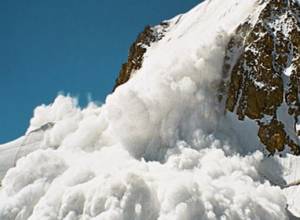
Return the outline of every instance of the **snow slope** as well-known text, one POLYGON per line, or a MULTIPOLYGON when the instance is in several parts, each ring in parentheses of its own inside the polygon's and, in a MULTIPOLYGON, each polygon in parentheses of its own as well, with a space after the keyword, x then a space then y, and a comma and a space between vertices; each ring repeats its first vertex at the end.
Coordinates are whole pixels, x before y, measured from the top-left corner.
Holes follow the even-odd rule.
POLYGON ((2 187, 0 191, 0 219, 7 220, 45 220, 56 219, 73 220, 77 219, 110 220, 118 219, 129 220, 158 220, 233 219, 288 219, 287 205, 294 214, 300 213, 295 204, 297 190, 291 191, 294 196, 290 196, 291 189, 283 190, 274 184, 283 185, 292 179, 297 169, 291 169, 299 160, 288 155, 284 158, 266 158, 257 148, 256 143, 252 143, 247 130, 240 130, 237 134, 238 124, 228 115, 224 116, 222 103, 217 102, 217 87, 220 81, 224 54, 229 37, 238 25, 249 17, 254 21, 265 4, 257 0, 207 0, 187 13, 173 18, 164 38, 147 49, 142 66, 127 83, 117 88, 114 93, 108 96, 104 105, 98 106, 92 103, 86 109, 80 109, 73 98, 59 95, 52 105, 36 107, 27 135, 14 143, 0 146, 0 151, 9 148, 11 153, 2 154, 0 164, 9 169, 2 181, 2 187), (35 143, 22 145, 23 140, 48 122, 55 123, 48 130, 38 131, 39 137, 35 143), (14 156, 17 148, 30 150, 19 156, 14 156), (11 159, 20 157, 15 167, 11 159))

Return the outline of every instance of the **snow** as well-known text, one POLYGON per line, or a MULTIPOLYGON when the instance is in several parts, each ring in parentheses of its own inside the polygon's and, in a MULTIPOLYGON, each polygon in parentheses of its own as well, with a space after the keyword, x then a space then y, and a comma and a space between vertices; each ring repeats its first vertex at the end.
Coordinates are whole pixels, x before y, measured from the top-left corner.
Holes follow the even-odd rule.
POLYGON ((253 81, 256 86, 260 89, 264 88, 265 87, 267 86, 262 82, 260 82, 255 80, 253 81))
POLYGON ((50 106, 43 105, 36 108, 26 135, 15 142, 0 146, 0 150, 9 149, 10 153, 1 155, 1 164, 8 170, 2 181, 2 187, 0 191, 0 219, 7 220, 17 219, 22 220, 58 219, 71 220, 83 219, 88 220, 140 220, 157 220, 234 219, 288 219, 287 203, 293 213, 300 212, 288 195, 287 191, 271 183, 278 179, 283 182, 290 181, 292 177, 285 162, 291 159, 289 155, 284 158, 272 158, 266 159, 255 141, 257 126, 249 120, 244 121, 247 126, 243 126, 230 114, 224 115, 222 104, 217 101, 217 87, 220 81, 225 48, 230 36, 237 26, 251 15, 253 21, 264 5, 252 0, 207 0, 187 13, 172 19, 164 38, 147 49, 143 65, 128 82, 116 89, 114 93, 108 96, 106 102, 101 107, 91 103, 84 109, 79 108, 75 99, 60 94, 50 106), (48 123, 54 123, 47 130, 38 129, 48 123), (16 149, 24 153, 16 157, 16 149), (25 139, 31 140, 22 144, 25 139))
MULTIPOLYGON (((299 157, 291 155, 287 155, 286 157, 282 158, 277 158, 282 167, 282 171, 283 175, 282 175, 286 181, 286 182, 291 183, 300 180, 300 174, 299 170, 300 162, 299 157)), ((300 203, 300 190, 299 186, 295 186, 284 189, 285 194, 288 199, 288 206, 291 212, 295 215, 300 216, 299 201, 300 203)))

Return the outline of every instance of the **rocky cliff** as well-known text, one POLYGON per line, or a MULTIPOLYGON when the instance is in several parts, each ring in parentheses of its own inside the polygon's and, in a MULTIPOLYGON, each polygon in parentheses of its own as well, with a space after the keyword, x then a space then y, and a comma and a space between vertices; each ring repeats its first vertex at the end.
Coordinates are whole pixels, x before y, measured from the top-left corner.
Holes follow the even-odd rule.
POLYGON ((299 132, 297 124, 299 119, 300 111, 299 101, 300 59, 300 25, 299 20, 300 8, 297 2, 292 0, 271 0, 266 5, 255 24, 245 23, 240 25, 228 44, 223 73, 225 78, 230 77, 226 82, 225 88, 227 88, 226 110, 236 113, 239 119, 242 120, 246 117, 256 121, 259 127, 258 136, 262 144, 264 144, 269 152, 273 154, 277 151, 282 151, 288 148, 295 154, 299 155, 300 151, 298 138, 299 132))
MULTIPOLYGON (((300 114, 299 90, 300 82, 300 10, 299 3, 295 0, 271 0, 260 2, 266 5, 254 23, 249 20, 254 20, 250 17, 246 22, 238 26, 228 43, 224 59, 223 75, 224 79, 220 87, 220 100, 225 100, 225 112, 229 111, 235 113, 239 120, 243 121, 246 117, 254 121, 259 126, 257 137, 262 145, 272 154, 288 149, 298 156, 300 153, 300 147, 298 137, 300 134, 300 126, 298 122, 300 114)), ((128 81, 134 71, 142 67, 143 57, 150 45, 163 37, 165 28, 168 27, 168 23, 162 23, 161 25, 154 27, 147 26, 144 31, 140 34, 130 49, 127 63, 123 64, 114 88, 128 81)))
POLYGON ((143 57, 149 46, 153 43, 159 41, 164 35, 164 33, 165 29, 170 25, 166 22, 162 22, 160 25, 153 27, 149 26, 149 25, 145 27, 143 31, 140 33, 135 41, 131 46, 129 50, 128 58, 127 62, 122 65, 118 78, 116 80, 115 85, 113 90, 120 85, 126 83, 130 78, 133 72, 141 68, 143 61, 143 57))

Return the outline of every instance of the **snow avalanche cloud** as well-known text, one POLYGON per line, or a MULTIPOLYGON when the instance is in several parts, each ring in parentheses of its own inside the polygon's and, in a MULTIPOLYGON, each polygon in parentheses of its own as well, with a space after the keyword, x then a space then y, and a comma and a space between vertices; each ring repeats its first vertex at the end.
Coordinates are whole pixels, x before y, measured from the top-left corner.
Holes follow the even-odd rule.
POLYGON ((51 105, 36 107, 26 135, 15 142, 0 146, 0 150, 8 149, 10 153, 2 154, 0 163, 5 167, 10 167, 2 181, 0 192, 0 220, 7 220, 139 220, 148 220, 249 219, 288 219, 287 206, 295 213, 300 212, 294 204, 298 202, 296 188, 284 190, 273 184, 287 181, 297 175, 289 172, 298 160, 291 156, 266 159, 251 140, 240 139, 234 130, 237 126, 231 116, 223 114, 223 105, 216 100, 218 83, 220 82, 224 53, 228 39, 233 30, 252 13, 258 13, 262 6, 252 0, 213 0, 204 2, 187 13, 170 20, 170 25, 163 39, 148 48, 142 68, 136 72, 133 78, 108 96, 104 105, 100 106, 90 103, 84 110, 78 107, 75 98, 59 95, 51 105), (10 158, 20 158, 15 165, 11 164, 10 158), (16 146, 21 146, 16 152, 16 146))

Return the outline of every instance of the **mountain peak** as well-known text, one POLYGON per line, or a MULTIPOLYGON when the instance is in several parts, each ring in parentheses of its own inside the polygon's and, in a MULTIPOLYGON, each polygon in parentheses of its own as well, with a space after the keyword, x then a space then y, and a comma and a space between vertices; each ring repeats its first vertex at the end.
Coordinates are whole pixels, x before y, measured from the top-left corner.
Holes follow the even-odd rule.
MULTIPOLYGON (((224 58, 223 73, 223 81, 220 86, 220 98, 226 99, 225 104, 225 109, 236 114, 239 120, 243 120, 247 117, 255 122, 258 126, 257 137, 270 153, 273 154, 277 151, 281 152, 286 149, 290 149, 296 155, 300 155, 300 148, 298 137, 300 126, 297 126, 298 120, 300 113, 299 99, 300 45, 300 26, 299 19, 300 11, 299 2, 296 0, 269 0, 256 2, 261 8, 258 12, 250 14, 246 20, 239 24, 233 33, 228 42, 224 58)), ((136 71, 142 67, 144 55, 152 44, 162 39, 169 26, 176 26, 182 16, 178 16, 175 22, 168 21, 154 27, 147 26, 130 48, 128 60, 122 67, 114 88, 128 81, 136 71)), ((206 1, 207 7, 215 2, 206 1)))

